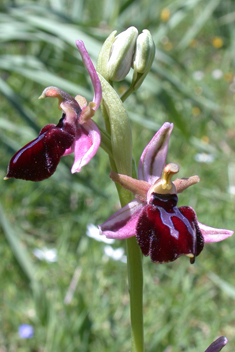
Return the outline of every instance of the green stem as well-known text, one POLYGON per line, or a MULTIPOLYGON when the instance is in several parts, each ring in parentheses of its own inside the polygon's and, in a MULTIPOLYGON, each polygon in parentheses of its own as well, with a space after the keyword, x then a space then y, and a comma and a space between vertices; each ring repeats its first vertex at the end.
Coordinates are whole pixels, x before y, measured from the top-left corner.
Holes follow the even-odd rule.
POLYGON ((132 85, 131 85, 121 97, 120 99, 121 99, 123 103, 134 91, 132 85))
MULTIPOLYGON (((136 237, 132 237, 127 239, 127 260, 128 278, 130 301, 130 312, 131 322, 132 344, 132 352, 144 352, 144 339, 143 316, 143 277, 142 258, 142 254, 139 247, 137 243, 136 237)), ((128 203, 127 198, 130 197, 130 192, 122 189, 122 193, 118 192, 120 200, 122 206, 124 206, 128 203), (125 193, 125 197, 123 200, 123 193, 125 193)), ((133 175, 135 172, 133 169, 133 175)))
MULTIPOLYGON (((142 258, 142 254, 138 245, 135 237, 127 239, 127 257, 128 279, 129 286, 130 304, 131 329, 132 339, 132 352, 144 352, 144 340, 143 317, 143 279, 142 258)), ((120 201, 122 207, 129 203, 132 199, 132 194, 128 191, 123 188, 118 184, 116 184, 117 189, 120 201)), ((107 111, 103 102, 101 104, 101 108, 104 119, 107 132, 111 134, 110 128, 109 117, 107 111)), ((118 172, 116 164, 112 156, 109 155, 110 164, 112 171, 118 172)), ((131 93, 129 88, 129 92, 127 91, 122 98, 123 102, 131 93)), ((132 173, 133 173, 133 177, 136 177, 136 171, 134 166, 132 173)))
POLYGON ((103 131, 101 127, 97 124, 98 127, 100 131, 101 136, 101 140, 100 147, 102 147, 102 149, 110 156, 108 157, 112 157, 112 149, 110 137, 105 131, 103 131))
POLYGON ((132 238, 127 239, 127 255, 128 277, 129 284, 130 306, 131 321, 132 339, 132 352, 144 352, 144 342, 143 319, 143 279, 142 258, 142 254, 138 245, 135 237, 130 237, 132 238))

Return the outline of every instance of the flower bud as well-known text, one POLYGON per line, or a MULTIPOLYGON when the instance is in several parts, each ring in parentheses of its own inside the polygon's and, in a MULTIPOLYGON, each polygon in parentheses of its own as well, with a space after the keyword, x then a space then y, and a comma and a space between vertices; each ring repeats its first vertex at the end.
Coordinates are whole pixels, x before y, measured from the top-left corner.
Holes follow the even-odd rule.
POLYGON ((139 88, 147 74, 150 71, 155 54, 155 46, 151 35, 149 31, 145 29, 142 33, 138 36, 136 44, 136 49, 133 64, 134 72, 132 82, 134 89, 135 90, 139 88))
POLYGON ((107 66, 108 78, 113 81, 120 81, 124 79, 128 73, 132 65, 133 57, 137 38, 138 34, 138 30, 134 27, 130 27, 125 31, 121 33, 116 37, 111 49, 111 51, 107 66))

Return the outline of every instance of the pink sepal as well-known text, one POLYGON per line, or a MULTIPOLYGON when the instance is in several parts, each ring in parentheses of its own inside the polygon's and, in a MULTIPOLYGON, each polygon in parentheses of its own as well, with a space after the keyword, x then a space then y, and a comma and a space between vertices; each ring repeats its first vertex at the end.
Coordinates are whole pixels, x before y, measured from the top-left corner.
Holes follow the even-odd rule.
MULTIPOLYGON (((73 146, 72 147, 75 157, 74 163, 71 170, 71 173, 80 172, 81 168, 85 165, 89 163, 89 162, 93 157, 96 153, 99 147, 101 139, 100 132, 97 126, 92 120, 87 120, 80 128, 78 132, 80 134, 79 138, 76 138, 73 146)), ((68 154, 68 151, 65 152, 68 154)))
POLYGON ((66 150, 64 154, 62 155, 64 156, 68 155, 74 152, 74 150, 73 146, 67 149, 66 150))
POLYGON ((102 235, 104 235, 108 238, 119 239, 125 239, 136 235, 136 226, 138 219, 144 205, 139 201, 133 200, 113 215, 105 222, 102 225, 98 226, 102 235))
POLYGON ((100 104, 102 97, 102 93, 101 84, 96 71, 92 62, 87 51, 83 42, 84 41, 78 40, 76 40, 76 45, 82 57, 84 65, 85 65, 91 78, 94 89, 94 94, 93 101, 96 105, 93 110, 97 110, 100 104))
POLYGON ((154 136, 144 150, 141 156, 139 165, 138 174, 138 179, 146 181, 152 185, 161 175, 164 168, 166 164, 166 160, 170 136, 173 128, 173 123, 166 122, 163 125, 154 136))
POLYGON ((207 226, 198 222, 200 230, 204 239, 205 243, 219 242, 220 241, 224 240, 229 237, 233 235, 234 231, 229 230, 225 229, 220 229, 207 226))

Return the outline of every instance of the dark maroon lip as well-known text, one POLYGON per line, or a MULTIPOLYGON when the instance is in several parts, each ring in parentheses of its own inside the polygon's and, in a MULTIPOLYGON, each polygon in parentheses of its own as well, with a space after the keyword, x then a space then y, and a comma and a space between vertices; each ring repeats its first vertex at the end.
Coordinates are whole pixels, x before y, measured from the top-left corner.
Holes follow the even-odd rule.
POLYGON ((51 176, 55 171, 60 160, 66 149, 71 147, 75 139, 75 128, 65 122, 65 116, 64 114, 57 125, 50 124, 45 126, 40 132, 39 136, 19 150, 12 158, 8 166, 7 178, 14 178, 35 181, 41 181, 51 176))
POLYGON ((178 202, 178 196, 175 194, 160 194, 152 192, 149 203, 150 204, 152 205, 161 207, 167 210, 168 212, 176 206, 178 202))
POLYGON ((193 263, 197 255, 199 255, 203 248, 204 244, 203 238, 199 228, 194 210, 189 207, 177 207, 178 198, 177 195, 164 195, 153 193, 150 198, 149 204, 145 205, 142 212, 139 217, 136 229, 137 239, 143 254, 147 256, 149 255, 152 261, 158 263, 167 263, 175 260, 180 256, 185 255, 190 256, 190 262, 193 263))

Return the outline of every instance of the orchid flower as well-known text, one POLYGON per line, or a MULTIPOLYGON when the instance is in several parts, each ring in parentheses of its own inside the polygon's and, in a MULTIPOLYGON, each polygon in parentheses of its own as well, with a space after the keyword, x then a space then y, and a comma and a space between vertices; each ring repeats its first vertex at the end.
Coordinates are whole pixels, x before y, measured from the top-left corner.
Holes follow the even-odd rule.
POLYGON ((125 175, 122 175, 111 172, 111 178, 133 193, 136 199, 129 203, 112 216, 105 222, 99 226, 100 232, 108 238, 123 239, 135 236, 142 251, 145 256, 150 255, 152 262, 163 263, 173 261, 182 255, 189 256, 191 264, 195 261, 195 257, 203 250, 204 243, 221 241, 232 235, 233 231, 222 229, 217 229, 198 223, 195 211, 190 207, 185 206, 177 208, 177 203, 178 199, 177 194, 181 192, 191 185, 199 182, 199 177, 195 176, 185 179, 177 179, 171 183, 172 176, 179 171, 178 166, 174 163, 166 165, 166 160, 170 135, 174 125, 166 122, 155 135, 144 150, 140 159, 138 174, 138 180, 125 175))
POLYGON ((26 145, 13 156, 9 164, 6 178, 17 178, 34 181, 41 181, 51 176, 55 171, 62 156, 70 154, 74 152, 75 158, 71 171, 72 173, 79 172, 83 166, 87 164, 97 152, 101 139, 99 130, 95 123, 91 120, 99 106, 102 96, 101 85, 98 76, 82 40, 77 40, 76 44, 91 78, 94 89, 94 94, 93 101, 87 105, 85 98, 78 95, 74 98, 57 87, 47 87, 39 98, 52 97, 57 97, 59 100, 59 107, 63 112, 61 119, 57 125, 49 124, 42 128, 37 138, 26 145))

